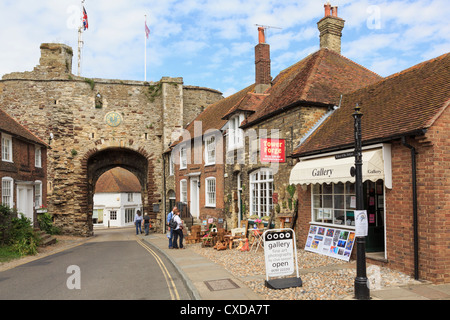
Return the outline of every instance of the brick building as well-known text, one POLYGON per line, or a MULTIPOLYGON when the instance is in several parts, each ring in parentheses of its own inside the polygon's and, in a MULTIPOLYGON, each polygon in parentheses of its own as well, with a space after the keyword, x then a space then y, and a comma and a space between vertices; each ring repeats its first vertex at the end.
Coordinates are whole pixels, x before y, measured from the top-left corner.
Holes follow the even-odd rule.
POLYGON ((16 121, 0 109, 0 148, 1 152, 0 167, 0 185, 1 203, 6 206, 17 209, 21 213, 28 218, 35 224, 37 221, 37 211, 46 207, 47 197, 47 151, 48 145, 22 126, 16 121))
POLYGON ((166 163, 174 162, 173 172, 176 200, 187 203, 194 217, 212 216, 225 219, 230 227, 240 226, 240 221, 244 219, 267 216, 274 210, 281 215, 293 214, 293 199, 286 192, 290 172, 294 162, 288 157, 305 134, 319 121, 330 115, 339 104, 341 95, 378 81, 383 78, 340 55, 340 31, 343 27, 343 20, 337 17, 337 8, 332 9, 335 15, 331 15, 331 6, 327 4, 325 8, 326 16, 319 22, 321 38, 325 36, 334 41, 321 41, 321 49, 283 71, 273 80, 271 76, 270 46, 265 41, 265 28, 259 28, 259 42, 255 48, 255 80, 254 84, 223 100, 206 108, 185 130, 185 136, 171 147, 178 146, 170 151, 172 159, 166 163), (278 144, 283 155, 279 160, 262 156, 265 150, 263 144, 278 144), (210 137, 214 135, 215 142, 215 162, 208 161, 208 148, 212 145, 210 137), (208 193, 215 193, 215 206, 208 206, 208 193), (273 203, 273 194, 278 195, 279 203, 273 203), (210 189, 213 183, 215 189, 210 189))
MULTIPOLYGON (((372 261, 435 283, 450 283, 450 221, 448 217, 450 206, 448 194, 450 187, 450 146, 448 135, 450 124, 449 97, 450 87, 449 75, 450 53, 424 62, 372 85, 343 96, 341 107, 337 110, 307 139, 296 148, 292 156, 299 161, 291 172, 290 183, 297 184, 299 202, 298 239, 304 247, 311 226, 326 227, 337 227, 354 232, 354 179, 350 174, 350 169, 354 164, 354 130, 352 114, 357 103, 361 106, 362 121, 364 202, 369 222, 369 234, 366 241, 367 257, 372 261)), ((317 245, 325 247, 319 238, 317 245)))

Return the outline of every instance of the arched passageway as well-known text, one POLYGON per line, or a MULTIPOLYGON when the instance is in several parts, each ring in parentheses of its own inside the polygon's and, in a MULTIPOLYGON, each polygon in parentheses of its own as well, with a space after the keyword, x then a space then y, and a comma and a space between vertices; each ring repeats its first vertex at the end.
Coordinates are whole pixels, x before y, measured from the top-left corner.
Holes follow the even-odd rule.
POLYGON ((135 175, 139 181, 141 186, 142 204, 144 211, 149 213, 152 219, 156 218, 150 205, 154 200, 154 181, 151 161, 145 152, 140 152, 126 148, 110 148, 90 153, 86 158, 87 189, 86 198, 87 212, 90 212, 91 217, 88 222, 90 230, 93 230, 92 214, 93 210, 93 199, 95 190, 95 186, 99 178, 106 172, 114 168, 119 167, 126 169, 135 175))

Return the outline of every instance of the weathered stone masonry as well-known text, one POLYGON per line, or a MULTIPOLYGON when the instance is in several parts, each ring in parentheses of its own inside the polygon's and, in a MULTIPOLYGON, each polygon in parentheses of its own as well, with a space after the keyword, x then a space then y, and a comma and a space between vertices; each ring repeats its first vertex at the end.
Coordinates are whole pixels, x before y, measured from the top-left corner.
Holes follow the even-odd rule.
POLYGON ((15 73, 4 76, 0 83, 0 107, 43 140, 49 143, 51 148, 48 152, 48 208, 50 213, 54 215, 56 225, 62 228, 63 232, 88 236, 92 234, 92 191, 99 176, 104 172, 116 166, 121 166, 135 173, 142 185, 144 210, 151 214, 157 221, 157 229, 160 225, 158 213, 153 213, 153 204, 162 202, 163 198, 163 162, 160 156, 173 138, 173 133, 180 130, 207 106, 222 98, 221 93, 215 90, 191 86, 184 86, 182 78, 163 78, 158 82, 148 82, 78 78, 71 74, 72 50, 69 46, 58 44, 42 44, 40 64, 31 72, 15 73), (121 122, 106 124, 106 116, 113 111, 121 122))

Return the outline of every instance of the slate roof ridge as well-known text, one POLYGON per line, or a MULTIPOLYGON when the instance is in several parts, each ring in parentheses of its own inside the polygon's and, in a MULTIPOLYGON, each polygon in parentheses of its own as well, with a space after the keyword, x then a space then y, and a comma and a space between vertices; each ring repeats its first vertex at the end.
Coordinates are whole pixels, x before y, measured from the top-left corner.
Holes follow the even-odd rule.
POLYGON ((413 135, 424 134, 425 130, 432 126, 435 122, 447 109, 450 103, 450 79, 447 74, 450 69, 450 53, 423 62, 369 85, 343 95, 343 105, 325 121, 320 126, 310 137, 296 147, 291 156, 297 157, 338 149, 353 144, 352 137, 351 113, 356 102, 362 103, 363 123, 363 143, 367 144, 371 143, 391 140, 406 135, 413 135))

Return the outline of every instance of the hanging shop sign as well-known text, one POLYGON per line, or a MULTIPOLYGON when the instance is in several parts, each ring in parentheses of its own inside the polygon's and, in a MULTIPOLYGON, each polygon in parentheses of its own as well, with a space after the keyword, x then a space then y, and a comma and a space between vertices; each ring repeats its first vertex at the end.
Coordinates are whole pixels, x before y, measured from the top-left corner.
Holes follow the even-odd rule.
POLYGON ((330 227, 326 227, 311 225, 309 231, 309 232, 304 250, 317 253, 347 261, 349 261, 355 241, 355 232, 347 230, 330 227))
POLYGON ((286 162, 285 151, 285 139, 260 139, 260 162, 286 162))
POLYGON ((302 286, 302 282, 299 276, 297 260, 297 251, 294 231, 291 229, 270 229, 265 231, 263 235, 266 271, 266 286, 273 289, 281 289, 302 286), (296 270, 296 277, 290 278, 281 278, 269 280, 269 277, 284 277, 293 275, 296 270))

